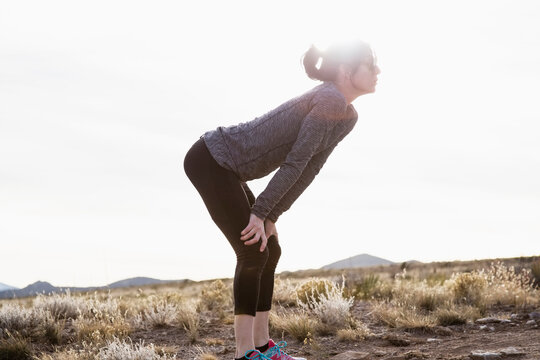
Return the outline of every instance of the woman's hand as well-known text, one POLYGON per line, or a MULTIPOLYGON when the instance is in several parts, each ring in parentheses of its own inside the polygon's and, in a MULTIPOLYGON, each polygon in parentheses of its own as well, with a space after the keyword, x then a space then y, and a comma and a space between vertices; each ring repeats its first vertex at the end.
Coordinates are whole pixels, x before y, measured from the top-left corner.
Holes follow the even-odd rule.
POLYGON ((278 239, 278 235, 277 230, 275 224, 271 220, 267 219, 265 219, 264 224, 265 229, 265 233, 268 240, 273 234, 276 238, 276 240, 278 239))
POLYGON ((267 243, 267 239, 265 231, 264 221, 251 213, 249 223, 245 229, 241 233, 241 240, 245 241, 244 245, 251 245, 256 244, 261 239, 261 244, 260 251, 263 252, 266 247, 267 243))

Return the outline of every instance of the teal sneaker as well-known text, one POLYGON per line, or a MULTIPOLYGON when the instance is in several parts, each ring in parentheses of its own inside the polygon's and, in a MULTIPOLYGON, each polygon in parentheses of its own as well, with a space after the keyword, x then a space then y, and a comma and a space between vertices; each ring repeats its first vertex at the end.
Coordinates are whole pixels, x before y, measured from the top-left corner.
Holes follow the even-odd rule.
POLYGON ((289 355, 283 350, 287 345, 286 341, 281 341, 276 344, 271 338, 269 341, 269 347, 263 354, 267 359, 274 360, 306 360, 305 358, 293 357, 289 355))
POLYGON ((266 356, 262 353, 257 350, 248 350, 245 354, 244 356, 248 359, 253 360, 273 360, 266 356))

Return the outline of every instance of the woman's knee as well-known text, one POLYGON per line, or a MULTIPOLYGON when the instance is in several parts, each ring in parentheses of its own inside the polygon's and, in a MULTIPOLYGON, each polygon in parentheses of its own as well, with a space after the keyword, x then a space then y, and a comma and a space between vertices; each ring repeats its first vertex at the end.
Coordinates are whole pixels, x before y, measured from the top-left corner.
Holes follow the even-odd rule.
POLYGON ((269 258, 269 250, 267 246, 264 251, 261 252, 259 249, 260 245, 259 243, 251 245, 244 245, 247 251, 244 251, 237 255, 237 261, 238 265, 245 269, 249 269, 250 271, 254 271, 258 273, 262 271, 266 265, 269 258))
POLYGON ((269 251, 269 256, 267 262, 267 266, 271 266, 275 268, 281 256, 282 251, 276 236, 273 235, 268 238, 268 242, 267 247, 269 251))

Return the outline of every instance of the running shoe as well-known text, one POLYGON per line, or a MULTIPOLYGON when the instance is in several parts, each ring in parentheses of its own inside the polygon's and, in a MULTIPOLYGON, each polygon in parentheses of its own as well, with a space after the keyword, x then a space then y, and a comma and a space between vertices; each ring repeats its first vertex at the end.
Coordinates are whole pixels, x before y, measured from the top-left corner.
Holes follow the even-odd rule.
POLYGON ((248 350, 245 354, 244 356, 248 359, 253 360, 273 360, 262 353, 257 350, 248 350))
POLYGON ((269 348, 263 354, 267 358, 273 360, 306 360, 305 358, 293 357, 289 355, 283 350, 287 345, 286 341, 281 341, 276 344, 271 338, 269 341, 269 348))

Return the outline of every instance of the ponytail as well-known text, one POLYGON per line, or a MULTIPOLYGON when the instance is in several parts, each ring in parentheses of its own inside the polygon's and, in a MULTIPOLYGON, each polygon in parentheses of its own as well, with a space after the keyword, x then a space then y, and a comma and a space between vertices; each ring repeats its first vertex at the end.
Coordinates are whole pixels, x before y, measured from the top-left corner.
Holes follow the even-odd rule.
POLYGON ((318 48, 313 45, 312 44, 308 50, 305 53, 302 60, 305 71, 308 77, 314 80, 320 80, 320 69, 317 68, 317 64, 322 56, 322 52, 318 48))
POLYGON ((335 81, 337 77, 339 66, 343 64, 356 69, 360 63, 367 61, 373 61, 373 54, 369 44, 362 41, 358 41, 345 45, 344 44, 331 46, 323 52, 314 45, 311 45, 309 49, 304 53, 302 60, 305 71, 310 79, 323 81, 335 81), (321 61, 320 66, 316 67, 320 59, 321 61))

